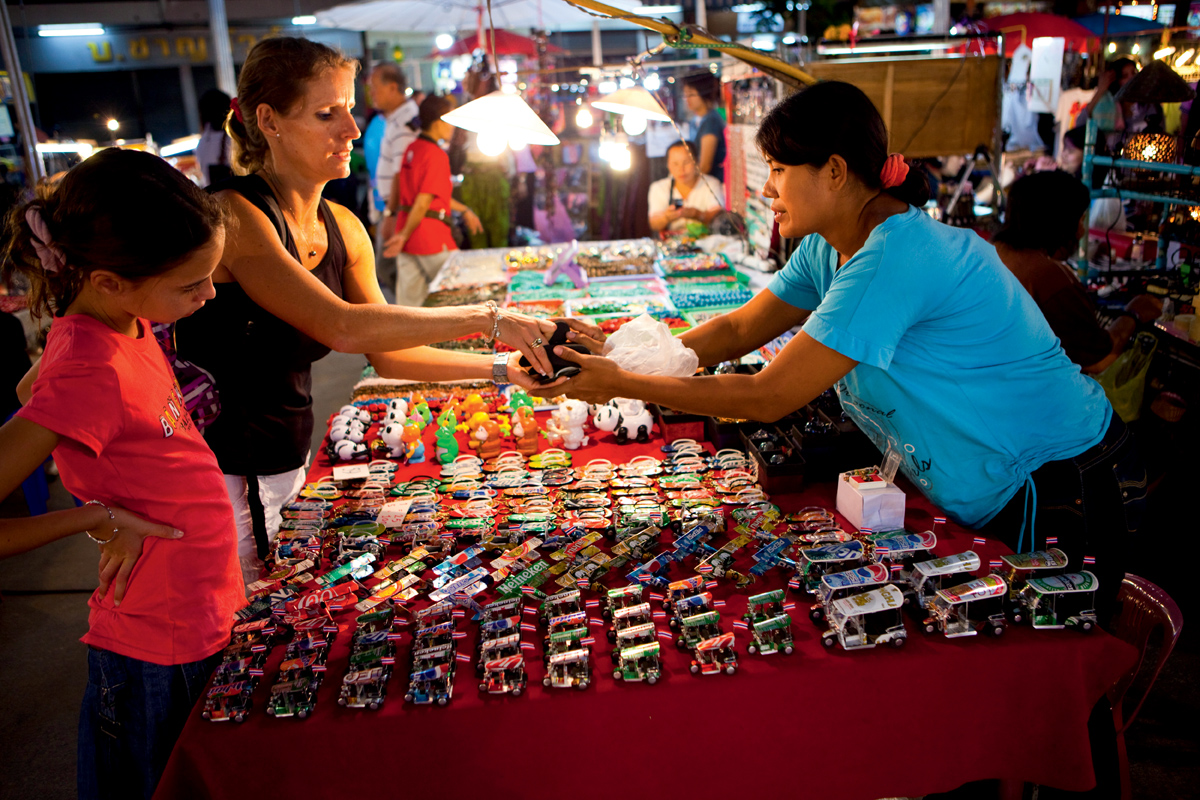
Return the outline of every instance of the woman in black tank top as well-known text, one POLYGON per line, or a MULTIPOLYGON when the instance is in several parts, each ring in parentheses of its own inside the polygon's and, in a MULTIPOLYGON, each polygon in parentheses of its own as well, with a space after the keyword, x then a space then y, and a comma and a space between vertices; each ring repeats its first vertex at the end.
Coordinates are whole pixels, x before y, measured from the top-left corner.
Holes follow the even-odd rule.
MULTIPOLYGON (((311 364, 332 350, 365 354, 381 376, 416 380, 487 379, 493 376, 493 358, 437 350, 422 345, 479 333, 493 336, 516 348, 509 365, 523 353, 544 373, 551 369, 544 348, 532 343, 552 336, 553 324, 483 306, 429 309, 388 306, 376 280, 373 242, 351 211, 320 198, 326 182, 348 176, 352 142, 361 135, 352 117, 357 62, 322 44, 279 36, 258 43, 247 56, 226 127, 235 144, 235 178, 213 188, 234 216, 220 265, 213 277, 217 295, 201 312, 177 325, 178 357, 212 373, 222 410, 205 434, 225 474, 238 521, 244 575, 251 581, 280 522, 279 508, 293 497, 302 481, 312 431, 311 364)), ((531 378, 517 367, 507 373, 514 383, 532 387, 531 378)))

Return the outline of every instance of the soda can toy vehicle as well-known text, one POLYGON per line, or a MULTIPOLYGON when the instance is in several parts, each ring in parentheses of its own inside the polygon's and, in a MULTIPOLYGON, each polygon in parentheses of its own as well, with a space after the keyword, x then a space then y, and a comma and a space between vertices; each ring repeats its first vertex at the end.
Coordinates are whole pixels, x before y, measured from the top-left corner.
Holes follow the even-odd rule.
POLYGON ((249 713, 254 685, 249 679, 211 687, 206 696, 202 717, 212 721, 232 721, 240 724, 249 713))
POLYGON ((664 609, 670 611, 675 602, 687 597, 692 596, 703 590, 705 579, 702 575, 688 578, 672 582, 668 585, 666 595, 662 602, 664 609))
POLYGON ((378 666, 363 670, 352 670, 345 675, 339 694, 338 704, 349 708, 365 708, 374 711, 381 707, 386 697, 387 683, 390 676, 390 668, 383 666, 378 666))
POLYGON ((813 595, 819 586, 822 578, 827 574, 849 570, 867 564, 869 560, 862 541, 853 541, 800 550, 797 559, 796 581, 801 589, 813 595))
POLYGON ((637 605, 642 602, 643 588, 641 584, 632 584, 627 586, 609 590, 605 597, 605 604, 601 614, 606 618, 611 618, 617 610, 629 606, 637 605))
POLYGON ((752 640, 747 647, 747 651, 752 654, 757 653, 764 655, 768 655, 780 652, 790 656, 794 651, 794 642, 791 630, 791 617, 785 613, 781 613, 775 616, 757 620, 749 624, 752 640))
POLYGON ((404 700, 417 704, 436 704, 442 706, 446 705, 452 697, 453 683, 454 661, 442 663, 423 669, 414 671, 411 675, 409 688, 404 700))
POLYGON ((590 651, 585 648, 562 651, 554 654, 549 657, 547 673, 543 680, 543 686, 557 688, 577 688, 581 690, 586 689, 590 682, 590 651))
POLYGON ((713 607, 713 598, 711 592, 703 592, 689 596, 681 598, 672 603, 671 617, 668 622, 670 628, 679 628, 684 617, 696 614, 713 607))
POLYGON ((694 649, 700 642, 720 635, 720 614, 716 611, 706 611, 683 619, 680 628, 680 635, 676 642, 677 646, 681 649, 694 649))
POLYGON ((614 616, 613 623, 607 633, 608 641, 615 643, 623 630, 651 622, 653 618, 650 604, 645 602, 636 605, 630 606, 617 610, 614 616))
POLYGON ((581 595, 578 589, 567 589, 567 590, 551 595, 544 601, 539 611, 539 619, 546 625, 552 617, 557 617, 576 612, 583 611, 581 595))
POLYGON ((881 644, 889 644, 897 648, 903 646, 907 636, 902 611, 904 603, 903 594, 893 583, 879 588, 834 601, 831 605, 826 621, 830 629, 822 635, 822 645, 828 648, 839 642, 846 651, 876 647, 881 644))
POLYGON ((1009 588, 1006 606, 1006 611, 1013 622, 1020 623, 1025 621, 1025 608, 1019 598, 1024 587, 1031 578, 1038 577, 1047 577, 1065 573, 1068 566, 1068 557, 1062 550, 1055 548, 1047 550, 1001 556, 1002 566, 992 571, 1006 580, 1009 588))
POLYGON ((524 658, 518 654, 485 661, 483 664, 484 676, 479 686, 480 691, 490 694, 510 694, 514 697, 520 696, 527 686, 527 677, 524 658))
POLYGON ((662 668, 660 656, 660 645, 656 640, 646 643, 624 648, 617 653, 617 665, 612 675, 615 679, 630 682, 644 681, 651 685, 655 684, 662 675, 662 668))
POLYGON ((1007 623, 1003 608, 1004 599, 1008 590, 1006 582, 999 575, 989 575, 937 591, 929 608, 929 615, 923 622, 925 632, 930 633, 939 630, 949 638, 974 636, 982 629, 995 636, 1003 634, 1007 623))
POLYGON ((726 633, 700 641, 693 648, 693 659, 690 666, 691 673, 708 674, 718 674, 723 671, 727 674, 734 675, 739 665, 735 648, 735 637, 733 633, 726 633))
POLYGON ((891 534, 870 540, 870 549, 875 560, 886 566, 901 566, 895 579, 906 582, 915 563, 932 557, 938 539, 932 531, 916 533, 891 534))
POLYGON ((908 576, 908 582, 905 588, 906 602, 911 600, 915 609, 925 612, 931 607, 934 597, 940 589, 961 581, 966 575, 978 569, 981 563, 980 557, 973 551, 968 550, 962 553, 916 563, 908 576))
POLYGON ((277 684, 271 687, 271 693, 266 710, 266 714, 279 718, 294 716, 300 719, 307 718, 315 706, 316 698, 311 679, 304 677, 300 677, 293 680, 277 684))
POLYGON ((809 617, 815 623, 820 624, 826 617, 833 602, 842 598, 865 592, 889 582, 889 569, 883 564, 870 564, 863 567, 824 575, 816 591, 817 601, 810 606, 809 617))
POLYGON ((1098 624, 1095 609, 1095 595, 1098 588, 1098 579, 1091 571, 1029 579, 1020 594, 1019 601, 1035 629, 1050 629, 1073 628, 1086 632, 1090 631, 1098 624))

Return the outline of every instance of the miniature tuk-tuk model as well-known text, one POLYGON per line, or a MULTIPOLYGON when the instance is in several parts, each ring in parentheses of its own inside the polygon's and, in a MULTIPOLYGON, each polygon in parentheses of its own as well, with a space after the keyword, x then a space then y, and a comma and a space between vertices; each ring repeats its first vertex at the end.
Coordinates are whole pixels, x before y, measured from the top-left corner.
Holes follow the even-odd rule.
POLYGON ((589 650, 585 648, 579 648, 556 653, 550 656, 547 673, 543 680, 543 686, 558 688, 577 688, 581 690, 586 689, 590 682, 590 671, 589 650))
POLYGON ((390 666, 377 666, 362 670, 351 670, 345 676, 339 693, 338 704, 350 708, 365 708, 374 711, 381 707, 386 697, 388 679, 391 673, 390 666))
POLYGON ((802 549, 798 553, 796 579, 800 589, 810 594, 815 593, 824 575, 849 570, 866 564, 869 560, 862 541, 857 540, 848 542, 802 549))
POLYGON ((424 669, 416 670, 411 674, 409 688, 405 696, 405 700, 416 704, 436 704, 442 706, 446 705, 451 699, 453 686, 454 661, 443 662, 424 669))
POLYGON ((995 636, 1002 635, 1007 625, 1003 607, 1004 599, 1007 594, 1007 584, 1000 576, 992 574, 959 585, 939 590, 935 595, 929 609, 929 615, 923 622, 925 632, 931 633, 939 629, 948 638, 974 636, 982 629, 995 636))
POLYGON ((241 680, 212 686, 207 692, 202 715, 204 719, 215 721, 233 721, 237 723, 243 722, 251 707, 251 700, 254 684, 252 680, 241 680))
POLYGON ((539 611, 539 618, 545 624, 553 617, 575 612, 582 611, 581 596, 578 589, 567 589, 567 590, 551 595, 544 601, 539 611))
POLYGON ((707 611, 684 618, 680 626, 680 635, 676 642, 677 646, 681 649, 693 649, 700 642, 720 635, 720 614, 715 611, 707 611))
POLYGON ((301 719, 306 718, 312 711, 315 706, 316 698, 316 693, 310 677, 303 675, 292 680, 275 684, 271 689, 271 693, 265 710, 268 715, 280 718, 295 716, 301 719))
POLYGON ((669 611, 676 601, 695 595, 703 589, 705 581, 704 577, 699 575, 669 583, 663 603, 663 608, 669 611))
POLYGON ((655 684, 662 675, 662 666, 660 656, 660 644, 656 641, 651 641, 646 643, 624 648, 619 651, 618 661, 613 673, 615 679, 630 682, 644 681, 651 685, 655 684))
POLYGON ((929 609, 937 592, 941 589, 958 582, 969 573, 973 572, 979 568, 981 561, 979 556, 973 551, 968 550, 962 553, 915 563, 908 577, 908 582, 905 588, 906 602, 911 599, 915 608, 923 612, 929 609))
POLYGON ((757 652, 763 655, 768 655, 778 652, 782 652, 786 655, 791 655, 794 651, 794 642, 791 631, 791 617, 784 612, 775 616, 757 620, 750 624, 750 631, 752 639, 747 648, 748 652, 752 654, 757 652))
POLYGON ((631 585, 609 590, 606 595, 602 615, 606 618, 611 618, 616 611, 627 606, 636 605, 642 603, 643 587, 639 582, 631 585))
POLYGON ((1098 579, 1091 571, 1029 579, 1019 595, 1020 604, 1036 629, 1074 628, 1086 632, 1090 631, 1098 624, 1095 609, 1095 597, 1098 586, 1098 579))
POLYGON ((620 658, 620 651, 656 640, 657 630, 653 622, 646 623, 624 628, 617 633, 615 641, 618 648, 612 651, 612 658, 614 663, 618 663, 620 658))
POLYGON ((736 674, 738 664, 734 634, 730 632, 712 637, 699 642, 693 647, 693 659, 690 666, 691 673, 710 674, 718 674, 723 671, 730 675, 736 674))
POLYGON ((897 580, 907 580, 907 576, 916 562, 928 559, 933 556, 933 548, 937 542, 937 536, 930 531, 915 533, 892 534, 870 538, 869 543, 872 554, 876 561, 886 566, 901 565, 897 580))
POLYGON ((510 694, 515 697, 520 696, 527 685, 527 678, 524 659, 522 655, 518 654, 485 661, 483 662, 484 677, 479 687, 480 691, 492 694, 510 694))
POLYGON ((1068 558, 1065 552, 1056 548, 1047 550, 1001 556, 1002 566, 992 571, 1005 579, 1009 588, 1006 604, 1006 610, 1013 622, 1020 623, 1025 621, 1025 606, 1019 599, 1023 588, 1030 579, 1036 577, 1047 577, 1064 573, 1068 567, 1068 558))
POLYGON ((679 628, 684 617, 693 615, 713 606, 713 598, 711 592, 703 592, 689 596, 680 598, 673 603, 671 616, 668 622, 670 628, 679 628))
POLYGON ((832 603, 839 599, 864 592, 889 582, 889 569, 881 564, 869 564, 865 566, 842 572, 836 572, 824 575, 815 593, 817 601, 810 606, 809 617, 814 623, 819 624, 825 619, 832 603))
POLYGON ((651 606, 647 601, 636 605, 627 606, 616 611, 613 618, 613 625, 608 629, 607 636, 610 642, 616 642, 621 632, 625 629, 652 622, 652 615, 651 606))
POLYGON ((822 636, 822 646, 830 647, 839 642, 846 651, 874 647, 883 643, 898 648, 904 645, 907 635, 902 612, 903 604, 903 593, 893 583, 864 593, 842 598, 831 603, 826 621, 829 628, 822 636))

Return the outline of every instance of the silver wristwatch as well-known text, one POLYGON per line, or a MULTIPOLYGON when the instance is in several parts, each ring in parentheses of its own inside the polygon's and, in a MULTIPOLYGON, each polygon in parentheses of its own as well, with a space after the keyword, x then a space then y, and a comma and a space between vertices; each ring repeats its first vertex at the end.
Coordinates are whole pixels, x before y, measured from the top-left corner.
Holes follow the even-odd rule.
POLYGON ((496 385, 506 384, 510 382, 508 375, 508 360, 511 353, 496 353, 492 365, 492 380, 496 385))

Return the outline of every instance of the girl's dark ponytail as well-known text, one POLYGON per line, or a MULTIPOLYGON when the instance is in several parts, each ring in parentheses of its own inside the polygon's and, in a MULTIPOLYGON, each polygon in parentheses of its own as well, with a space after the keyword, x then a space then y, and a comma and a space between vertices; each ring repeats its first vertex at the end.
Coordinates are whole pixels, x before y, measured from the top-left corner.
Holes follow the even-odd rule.
POLYGON ((909 163, 908 173, 902 183, 896 186, 885 189, 892 196, 911 205, 921 208, 929 201, 931 194, 928 178, 924 170, 918 166, 909 163))

